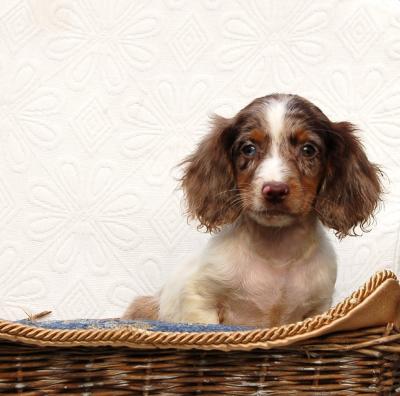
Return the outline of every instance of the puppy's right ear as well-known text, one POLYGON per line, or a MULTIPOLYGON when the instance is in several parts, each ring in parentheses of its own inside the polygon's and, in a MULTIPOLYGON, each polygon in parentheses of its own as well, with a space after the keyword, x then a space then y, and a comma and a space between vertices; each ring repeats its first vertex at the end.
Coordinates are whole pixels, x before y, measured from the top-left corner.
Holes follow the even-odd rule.
POLYGON ((184 174, 181 181, 187 202, 189 217, 198 219, 201 227, 205 227, 208 232, 217 231, 220 226, 233 222, 239 214, 239 206, 233 201, 237 195, 235 179, 230 151, 235 137, 235 132, 230 119, 226 119, 220 116, 214 116, 212 120, 212 130, 200 143, 196 151, 182 162, 184 169, 184 174))

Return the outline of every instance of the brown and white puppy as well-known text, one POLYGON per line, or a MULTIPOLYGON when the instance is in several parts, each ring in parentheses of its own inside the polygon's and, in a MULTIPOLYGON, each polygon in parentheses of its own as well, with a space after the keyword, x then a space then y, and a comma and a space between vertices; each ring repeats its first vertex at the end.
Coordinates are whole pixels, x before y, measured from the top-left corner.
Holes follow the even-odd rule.
POLYGON ((380 198, 381 189, 379 168, 368 161, 353 125, 347 122, 333 123, 314 105, 302 97, 285 94, 274 94, 256 99, 230 120, 216 115, 211 133, 205 137, 196 150, 184 163, 183 188, 187 199, 189 215, 199 220, 201 225, 211 232, 219 231, 209 242, 205 250, 179 268, 156 296, 140 298, 134 301, 125 314, 124 318, 143 318, 182 322, 216 323, 264 326, 274 326, 297 321, 324 311, 330 306, 336 278, 336 257, 322 225, 334 229, 340 238, 354 233, 358 224, 363 231, 368 226, 380 198))

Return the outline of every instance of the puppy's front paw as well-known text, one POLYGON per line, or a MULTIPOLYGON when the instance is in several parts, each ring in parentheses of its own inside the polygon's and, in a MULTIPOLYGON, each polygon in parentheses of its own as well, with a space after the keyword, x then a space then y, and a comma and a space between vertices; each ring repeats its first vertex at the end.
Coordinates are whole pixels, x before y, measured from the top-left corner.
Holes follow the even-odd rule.
POLYGON ((200 311, 193 311, 184 313, 181 321, 187 323, 213 324, 219 324, 219 319, 217 310, 202 310, 200 311))

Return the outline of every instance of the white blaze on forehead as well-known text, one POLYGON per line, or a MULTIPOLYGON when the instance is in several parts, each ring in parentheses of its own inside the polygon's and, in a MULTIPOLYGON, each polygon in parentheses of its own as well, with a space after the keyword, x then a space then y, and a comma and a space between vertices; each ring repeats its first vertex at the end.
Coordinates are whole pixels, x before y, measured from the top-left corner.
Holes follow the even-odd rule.
POLYGON ((285 98, 280 100, 274 100, 271 102, 266 104, 266 120, 268 125, 268 129, 273 143, 278 144, 281 139, 284 127, 284 123, 285 117, 287 110, 287 101, 285 98))
POLYGON ((266 104, 266 119, 268 126, 268 131, 271 138, 271 143, 270 150, 266 158, 262 162, 258 168, 256 176, 264 183, 273 181, 282 182, 284 181, 287 173, 287 168, 279 150, 279 146, 282 139, 284 127, 284 122, 287 109, 287 99, 282 99, 280 100, 275 100, 266 104))

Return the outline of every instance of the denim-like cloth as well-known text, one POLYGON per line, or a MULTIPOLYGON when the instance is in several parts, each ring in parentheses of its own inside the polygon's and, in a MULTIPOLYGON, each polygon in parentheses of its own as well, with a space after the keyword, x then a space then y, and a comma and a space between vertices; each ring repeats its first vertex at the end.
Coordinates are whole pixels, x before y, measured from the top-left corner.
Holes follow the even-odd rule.
POLYGON ((241 331, 253 329, 253 327, 241 326, 233 326, 209 324, 210 325, 196 324, 170 323, 157 321, 137 320, 103 319, 87 319, 65 320, 41 321, 33 321, 25 319, 17 322, 19 323, 37 327, 51 329, 91 329, 95 328, 102 329, 109 329, 121 327, 125 327, 136 328, 150 331, 165 332, 209 332, 232 331, 241 331))

